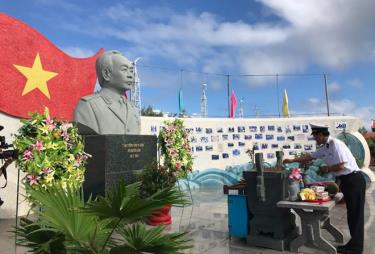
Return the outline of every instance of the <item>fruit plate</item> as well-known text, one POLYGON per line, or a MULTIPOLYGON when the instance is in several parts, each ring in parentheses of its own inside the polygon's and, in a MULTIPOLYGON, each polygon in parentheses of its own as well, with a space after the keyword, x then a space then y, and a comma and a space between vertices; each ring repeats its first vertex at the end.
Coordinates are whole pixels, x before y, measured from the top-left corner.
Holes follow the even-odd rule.
POLYGON ((329 198, 322 199, 308 200, 304 200, 304 202, 319 203, 327 202, 331 200, 331 198, 327 197, 329 198))

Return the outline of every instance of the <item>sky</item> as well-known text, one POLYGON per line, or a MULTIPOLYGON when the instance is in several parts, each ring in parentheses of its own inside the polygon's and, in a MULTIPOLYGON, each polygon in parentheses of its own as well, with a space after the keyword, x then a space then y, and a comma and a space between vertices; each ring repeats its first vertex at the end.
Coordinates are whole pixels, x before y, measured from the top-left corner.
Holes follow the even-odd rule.
POLYGON ((86 57, 93 55, 101 48, 119 50, 132 61, 140 57, 137 65, 141 86, 142 106, 150 106, 165 112, 178 112, 178 92, 182 88, 185 108, 189 114, 200 113, 202 85, 207 83, 208 117, 228 117, 228 80, 230 90, 234 90, 238 101, 237 112, 238 116, 241 99, 245 117, 268 116, 279 117, 284 89, 289 97, 289 109, 292 116, 311 115, 327 115, 324 73, 326 77, 330 115, 350 115, 362 119, 365 127, 370 129, 370 122, 375 116, 374 94, 375 68, 375 1, 371 0, 187 0, 128 0, 119 1, 101 0, 14 0, 0 2, 0 11, 23 21, 44 35, 58 47, 71 56, 86 57))

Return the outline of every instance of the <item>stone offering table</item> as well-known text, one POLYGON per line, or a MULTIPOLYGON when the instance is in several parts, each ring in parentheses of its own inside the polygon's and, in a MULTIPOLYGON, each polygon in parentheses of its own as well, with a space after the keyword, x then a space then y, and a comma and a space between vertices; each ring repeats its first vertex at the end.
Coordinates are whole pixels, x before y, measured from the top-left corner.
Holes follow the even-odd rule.
POLYGON ((337 202, 341 200, 343 196, 342 193, 338 193, 333 199, 327 202, 318 203, 304 202, 279 201, 276 207, 293 209, 300 217, 301 219, 302 234, 298 236, 298 237, 291 241, 290 246, 290 250, 293 252, 298 252, 298 250, 302 245, 311 244, 315 246, 316 248, 324 250, 328 253, 332 254, 336 254, 337 250, 332 244, 322 237, 321 232, 321 228, 325 229, 334 237, 336 242, 343 243, 343 234, 335 227, 330 223, 330 212, 337 202))

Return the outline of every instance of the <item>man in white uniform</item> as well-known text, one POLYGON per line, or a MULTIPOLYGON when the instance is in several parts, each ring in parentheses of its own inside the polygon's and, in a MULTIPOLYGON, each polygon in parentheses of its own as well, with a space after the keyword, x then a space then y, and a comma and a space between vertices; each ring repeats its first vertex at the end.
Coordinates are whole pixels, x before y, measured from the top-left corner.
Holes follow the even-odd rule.
POLYGON ((338 253, 349 254, 363 254, 364 230, 364 212, 365 196, 366 182, 364 177, 357 165, 356 160, 347 146, 341 141, 335 138, 330 137, 328 129, 328 126, 322 125, 310 124, 314 138, 317 143, 317 147, 316 151, 299 158, 293 159, 285 159, 282 163, 289 163, 296 162, 305 163, 318 158, 323 160, 328 165, 320 168, 320 170, 324 173, 332 172, 341 182, 340 186, 345 198, 347 210, 347 219, 350 232, 351 238, 347 244, 337 248, 338 253))

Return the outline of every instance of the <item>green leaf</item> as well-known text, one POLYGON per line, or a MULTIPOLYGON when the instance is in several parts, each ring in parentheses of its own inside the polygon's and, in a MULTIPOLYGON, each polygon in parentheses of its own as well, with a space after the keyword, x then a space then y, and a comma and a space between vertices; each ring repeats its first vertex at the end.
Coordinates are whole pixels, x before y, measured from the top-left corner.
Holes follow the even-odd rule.
POLYGON ((139 192, 140 182, 126 185, 121 181, 114 189, 107 194, 105 198, 100 196, 94 201, 89 202, 84 210, 86 213, 98 216, 102 219, 110 219, 114 221, 123 220, 127 223, 133 223, 150 215, 157 209, 163 207, 168 204, 174 204, 183 205, 190 204, 185 195, 185 194, 173 187, 163 189, 159 191, 147 198, 142 198, 139 192))
MULTIPOLYGON (((68 187, 64 190, 60 185, 55 185, 46 190, 41 189, 37 190, 30 188, 29 192, 33 200, 37 202, 42 208, 36 212, 39 218, 35 223, 39 228, 37 232, 49 232, 51 231, 64 236, 64 247, 68 250, 73 250, 77 251, 86 250, 93 250, 89 253, 96 253, 104 243, 109 233, 108 225, 109 221, 99 221, 97 217, 91 215, 83 214, 80 209, 85 206, 79 190, 68 187)), ((23 237, 23 240, 31 242, 27 237, 23 237)), ((35 233, 37 231, 31 231, 35 233)))
POLYGON ((186 239, 186 233, 179 233, 163 234, 164 226, 154 227, 147 229, 144 224, 137 223, 123 228, 118 231, 120 235, 124 237, 126 243, 120 247, 115 248, 111 249, 110 254, 123 253, 128 253, 127 251, 132 250, 137 252, 129 252, 130 253, 141 253, 143 252, 161 254, 174 254, 181 253, 182 250, 191 248, 190 241, 192 240, 186 239))

